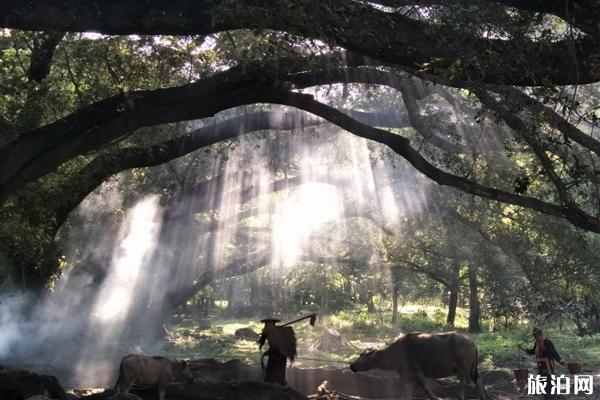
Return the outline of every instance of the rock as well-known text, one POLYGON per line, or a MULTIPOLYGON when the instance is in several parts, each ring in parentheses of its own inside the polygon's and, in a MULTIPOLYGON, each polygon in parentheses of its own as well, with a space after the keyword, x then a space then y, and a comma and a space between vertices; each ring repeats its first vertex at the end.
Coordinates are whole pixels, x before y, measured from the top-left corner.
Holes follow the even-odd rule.
POLYGON ((134 394, 130 393, 118 393, 108 398, 108 400, 142 400, 140 397, 134 394))
POLYGON ((219 382, 208 382, 188 384, 172 384, 167 387, 166 398, 173 400, 252 400, 258 399, 263 400, 307 400, 307 397, 299 392, 289 387, 283 387, 279 385, 260 382, 246 381, 229 383, 219 382))
POLYGON ((235 331, 234 335, 239 338, 255 341, 259 339, 259 334, 257 333, 253 330, 249 328, 240 328, 235 331))
POLYGON ((308 396, 308 400, 368 400, 361 397, 347 395, 336 391, 329 391, 327 388, 328 381, 324 381, 317 389, 317 394, 315 394, 308 396))
POLYGON ((212 358, 209 359, 200 359, 192 360, 188 361, 192 370, 195 371, 197 370, 202 372, 206 370, 210 370, 217 367, 221 365, 222 363, 212 358))
POLYGON ((88 395, 81 396, 79 400, 107 400, 111 397, 115 396, 116 392, 115 391, 111 389, 107 389, 102 392, 93 393, 88 395))
POLYGON ((312 350, 331 353, 336 353, 347 349, 352 346, 347 339, 343 337, 340 333, 333 329, 325 328, 320 335, 316 340, 311 346, 312 350))
POLYGON ((206 330, 211 329, 212 323, 212 318, 200 318, 196 323, 196 330, 206 330))
MULTIPOLYGON (((323 386, 319 397, 312 397, 318 399, 327 399, 398 398, 400 388, 396 373, 384 374, 378 372, 373 374, 351 373, 349 369, 304 368, 288 367, 286 371, 287 389, 280 386, 262 383, 264 373, 258 365, 251 365, 236 359, 222 363, 213 359, 202 359, 189 361, 196 380, 194 384, 174 383, 167 387, 167 400, 220 400, 295 399, 314 394, 319 386, 323 386), (322 384, 326 379, 327 385, 322 384)), ((451 379, 431 380, 432 391, 439 397, 457 397, 458 384, 451 379)), ((154 387, 146 393, 133 392, 144 400, 157 400, 157 391, 154 387)), ((476 400, 477 394, 474 385, 469 385, 466 392, 467 398, 476 400)), ((421 389, 415 386, 412 391, 415 397, 424 398, 425 394, 421 389)), ((109 396, 85 397, 85 400, 107 400, 109 396)), ((490 375, 490 383, 494 381, 490 375)), ((488 382, 484 377, 484 384, 488 382)))
POLYGON ((102 392, 92 394, 80 397, 79 400, 158 400, 158 390, 155 388, 140 389, 142 390, 131 389, 129 393, 118 393, 111 389, 107 389, 102 392))
POLYGON ((24 400, 50 400, 52 399, 43 395, 34 395, 36 396, 32 396, 24 400))
POLYGON ((237 358, 223 363, 217 361, 213 359, 200 359, 190 361, 189 363, 195 378, 200 381, 218 382, 245 381, 253 380, 259 382, 263 380, 263 372, 260 367, 247 364, 237 358))
MULTIPOLYGON (((306 400, 307 397, 289 387, 283 387, 279 385, 256 382, 243 381, 241 382, 198 382, 186 384, 187 383, 172 383, 168 385, 165 397, 169 400, 287 400, 306 400)), ((83 397, 79 400, 156 400, 158 397, 158 391, 149 389, 143 392, 134 391, 137 395, 130 394, 126 395, 118 394, 111 390, 106 390, 105 392, 83 397)))
POLYGON ((7 400, 22 400, 37 396, 48 396, 54 399, 63 400, 68 400, 67 394, 56 377, 48 375, 41 375, 25 371, 17 371, 0 374, 0 399, 7 400))

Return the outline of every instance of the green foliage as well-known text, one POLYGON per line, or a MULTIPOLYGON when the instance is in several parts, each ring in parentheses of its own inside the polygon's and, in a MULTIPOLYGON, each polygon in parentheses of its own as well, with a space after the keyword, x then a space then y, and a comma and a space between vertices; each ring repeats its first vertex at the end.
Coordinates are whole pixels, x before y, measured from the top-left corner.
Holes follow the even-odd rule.
MULTIPOLYGON (((310 246, 315 255, 338 257, 339 263, 301 261, 290 272, 274 277, 263 269, 238 280, 255 286, 243 289, 235 299, 223 293, 239 278, 217 281, 196 293, 190 304, 204 314, 217 311, 221 316, 263 314, 273 311, 274 297, 288 313, 300 313, 309 310, 339 314, 332 319, 344 333, 384 337, 399 331, 447 329, 443 311, 402 315, 395 325, 390 324, 392 295, 404 302, 448 302, 450 290, 458 293, 462 306, 468 306, 467 267, 478 265, 482 314, 509 335, 525 319, 544 324, 575 324, 578 336, 592 335, 600 331, 600 303, 598 237, 517 206, 489 203, 448 190, 425 191, 422 178, 406 173, 389 184, 401 193, 422 193, 431 209, 402 215, 397 226, 388 226, 384 215, 359 216, 312 233, 310 246), (327 240, 332 231, 344 229, 349 233, 344 240, 327 240), (228 308, 211 309, 214 300, 228 308)), ((6 31, 0 32, 0 146, 21 134, 56 120, 94 102, 120 94, 171 87, 194 82, 227 68, 265 61, 265 68, 279 69, 265 60, 304 57, 308 71, 317 55, 326 54, 347 37, 361 38, 364 47, 378 38, 375 31, 352 31, 352 18, 342 19, 343 12, 361 13, 367 5, 355 1, 332 11, 328 3, 304 3, 338 19, 329 31, 314 23, 311 34, 330 44, 264 28, 267 7, 244 7, 237 1, 214 2, 213 21, 225 24, 230 17, 251 21, 251 29, 220 33, 208 36, 109 36, 68 33, 57 48, 49 76, 40 83, 27 79, 27 69, 35 41, 33 32, 6 31)), ((177 207, 186 194, 226 172, 228 158, 240 142, 232 139, 156 168, 135 168, 104 184, 94 195, 106 196, 95 205, 100 210, 91 217, 80 209, 67 215, 82 198, 76 178, 92 160, 125 149, 139 149, 164 143, 189 131, 193 124, 177 123, 141 128, 116 142, 75 157, 2 204, 0 214, 0 279, 22 289, 49 287, 64 267, 75 265, 85 259, 86 237, 65 238, 80 226, 112 233, 122 220, 126 209, 147 193, 160 193, 164 207, 177 207), (65 259, 62 250, 68 246, 76 250, 65 259)), ((445 170, 495 188, 567 206, 561 201, 544 165, 522 136, 504 133, 498 118, 465 89, 437 91, 424 84, 416 101, 428 122, 425 128, 453 144, 490 135, 490 129, 500 130, 494 147, 485 141, 466 152, 445 152, 428 142, 416 128, 394 130, 417 145, 425 158, 445 170), (456 122, 461 119, 474 119, 477 124, 456 122)), ((505 8, 495 4, 474 10, 453 3, 399 10, 412 18, 430 20, 425 33, 442 33, 436 45, 444 47, 482 37, 547 42, 575 39, 578 34, 557 17, 505 8)), ((572 203, 594 216, 598 210, 598 181, 586 168, 589 157, 558 132, 544 113, 523 112, 522 105, 507 103, 510 114, 521 115, 528 133, 534 134, 550 157, 550 164, 567 188, 572 203), (566 157, 551 151, 565 147, 569 150, 566 157)), ((594 135, 600 107, 598 85, 580 88, 541 85, 526 92, 563 115, 587 134, 594 135)), ((341 109, 398 113, 403 98, 393 89, 364 84, 333 84, 315 89, 315 96, 341 109)), ((275 130, 256 133, 257 145, 243 154, 245 164, 252 166, 258 157, 267 158, 273 176, 295 176, 301 172, 301 154, 289 149, 288 137, 275 130)), ((481 53, 493 61, 507 56, 491 48, 466 48, 464 55, 450 61, 438 56, 416 67, 454 80, 467 74, 476 82, 488 72, 471 62, 481 53)), ((276 3, 278 18, 292 22, 306 19, 308 9, 286 0, 276 3)), ((369 162, 389 161, 395 169, 407 166, 391 150, 369 144, 369 162)), ((505 363, 500 347, 512 345, 510 338, 480 337, 494 363, 505 363)), ((202 352, 202 338, 176 331, 174 348, 202 352)), ((352 169, 354 160, 333 151, 324 159, 331 171, 352 169)), ((237 342, 229 336, 222 340, 212 337, 204 345, 227 356, 237 342)), ((258 250, 238 240, 227 249, 226 260, 258 250)), ((328 127, 334 149, 349 145, 347 139, 334 128, 328 127)), ((188 217, 203 223, 218 219, 213 208, 188 217)), ((207 266, 209 255, 203 254, 191 261, 195 272, 207 266)), ((261 104, 246 106, 245 111, 284 110, 261 104)), ((225 110, 215 120, 240 115, 241 110, 225 110)), ((328 134, 325 129, 312 129, 307 138, 328 134)), ((460 315, 455 325, 464 329, 466 316, 460 315)), ((355 203, 358 194, 346 194, 346 203, 355 203)), ((288 85, 277 79, 275 87, 288 85)))
MULTIPOLYGON (((334 366, 339 368, 344 366, 337 362, 348 362, 363 349, 369 347, 378 347, 390 342, 402 333, 418 331, 423 332, 441 332, 447 330, 443 322, 443 314, 430 309, 428 315, 417 312, 405 312, 396 327, 386 323, 381 323, 363 309, 354 311, 344 311, 326 316, 313 327, 303 324, 294 326, 299 345, 299 357, 295 364, 302 366, 334 366), (321 332, 320 326, 325 326, 338 331, 351 343, 350 347, 335 353, 314 352, 309 348, 321 332)), ((167 353, 182 358, 208 358, 213 357, 223 361, 233 358, 238 358, 250 363, 257 363, 260 355, 256 343, 236 338, 233 334, 237 328, 248 327, 259 333, 262 325, 255 320, 212 320, 213 328, 201 331, 194 329, 194 324, 188 325, 173 324, 168 328, 171 333, 169 343, 166 348, 167 353)), ((530 324, 516 326, 508 330, 481 333, 472 336, 478 347, 480 361, 483 363, 483 369, 513 368, 524 367, 533 369, 534 365, 532 359, 516 348, 519 343, 531 348, 532 343, 530 324)), ((561 357, 568 362, 577 360, 583 363, 586 371, 597 371, 600 367, 600 361, 596 355, 600 352, 600 338, 598 334, 580 339, 570 333, 576 328, 572 326, 563 332, 553 328, 546 329, 547 336, 554 342, 561 357)), ((418 310, 419 305, 407 305, 406 310, 418 310)), ((466 318, 459 318, 459 323, 466 327, 466 318)), ((465 315, 465 310, 459 310, 459 315, 465 315)))

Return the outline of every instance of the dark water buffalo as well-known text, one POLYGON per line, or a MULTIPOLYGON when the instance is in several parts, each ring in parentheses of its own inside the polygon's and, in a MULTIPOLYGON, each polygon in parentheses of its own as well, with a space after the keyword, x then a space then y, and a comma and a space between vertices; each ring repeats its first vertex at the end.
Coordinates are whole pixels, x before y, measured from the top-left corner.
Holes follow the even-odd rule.
POLYGON ((119 371, 119 377, 114 389, 119 393, 128 393, 129 389, 134 385, 139 388, 158 387, 159 399, 164 400, 166 388, 169 382, 178 381, 193 381, 193 375, 189 364, 185 361, 176 361, 160 356, 128 355, 121 360, 119 371))
POLYGON ((351 364, 350 368, 353 372, 377 369, 396 371, 406 386, 407 398, 411 399, 411 386, 414 381, 423 389, 430 399, 436 399, 425 378, 440 378, 454 375, 458 377, 460 381, 459 391, 461 400, 465 399, 465 388, 468 383, 472 382, 476 384, 480 399, 484 400, 488 398, 477 371, 477 348, 471 339, 466 335, 454 332, 435 334, 411 333, 401 336, 388 346, 380 350, 369 350, 362 353, 357 361, 351 364))

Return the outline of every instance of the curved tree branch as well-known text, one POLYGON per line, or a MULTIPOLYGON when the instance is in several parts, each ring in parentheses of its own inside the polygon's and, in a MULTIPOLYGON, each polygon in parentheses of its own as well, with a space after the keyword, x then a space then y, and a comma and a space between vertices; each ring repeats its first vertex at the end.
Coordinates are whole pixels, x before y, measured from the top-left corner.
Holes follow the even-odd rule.
MULTIPOLYGON (((600 220, 572 207, 559 206, 534 198, 515 194, 484 186, 465 178, 450 174, 433 165, 411 146, 408 140, 392 133, 363 124, 340 111, 316 101, 310 96, 291 92, 274 85, 274 81, 283 76, 267 71, 251 71, 238 76, 235 71, 229 71, 193 84, 175 88, 134 93, 133 99, 113 98, 100 102, 114 107, 98 113, 108 120, 102 125, 96 126, 84 135, 78 135, 65 145, 55 149, 58 154, 45 154, 34 160, 39 165, 32 169, 31 163, 21 170, 16 178, 16 186, 23 185, 27 178, 56 167, 65 161, 87 149, 91 150, 129 133, 140 126, 197 118, 231 107, 243 104, 266 102, 292 106, 308 111, 333 123, 358 136, 385 144, 408 161, 418 170, 439 184, 451 186, 471 194, 490 199, 529 208, 551 215, 563 217, 578 227, 600 233, 600 220), (121 108, 124 104, 128 107, 124 112, 121 108), (108 119, 105 115, 110 115, 114 119, 108 119)), ((15 185, 14 181, 2 186, 0 197, 6 198, 15 185)), ((61 125, 55 122, 52 126, 61 125)), ((8 169, 11 164, 5 164, 8 169)))
MULTIPOLYGON (((422 98, 408 77, 395 72, 381 70, 373 68, 365 68, 351 67, 349 68, 333 68, 295 74, 289 77, 290 81, 300 88, 322 85, 328 83, 358 83, 380 85, 391 87, 401 92, 407 113, 407 117, 411 124, 423 138, 435 146, 445 151, 453 153, 461 153, 466 151, 462 146, 452 142, 436 134, 431 128, 431 124, 421 115, 419 107, 416 100, 422 98)), ((377 126, 383 126, 375 123, 368 125, 377 126)))
MULTIPOLYGON (((104 181, 113 175, 125 170, 160 165, 177 158, 213 144, 252 132, 270 129, 283 130, 294 130, 326 123, 326 120, 302 112, 293 111, 289 112, 254 112, 235 117, 194 130, 183 136, 169 140, 155 146, 143 148, 125 148, 107 152, 95 158, 79 171, 55 187, 55 192, 61 193, 59 204, 55 211, 58 226, 62 225, 71 211, 90 193, 104 181)), ((375 120, 381 122, 389 122, 392 127, 397 127, 398 120, 377 114, 346 111, 351 115, 357 116, 357 120, 367 124, 375 120)), ((196 193, 202 197, 202 193, 218 192, 219 188, 207 187, 196 193)), ((195 203, 195 212, 200 212, 207 203, 199 201, 195 203)), ((285 184, 293 185, 292 181, 288 179, 285 184)))
POLYGON ((328 120, 358 136, 384 144, 400 155, 418 170, 431 179, 439 184, 453 187, 480 197, 528 208, 550 215, 558 216, 567 219, 576 226, 591 231, 600 233, 600 219, 589 215, 577 209, 556 205, 534 198, 515 194, 482 185, 462 177, 445 172, 429 162, 416 150, 411 147, 407 139, 387 131, 364 125, 333 108, 316 101, 310 96, 289 92, 276 94, 271 101, 278 103, 291 105, 317 115, 328 120))
MULTIPOLYGON (((222 110, 241 105, 261 102, 261 91, 268 91, 276 85, 277 77, 307 69, 307 60, 301 59, 279 59, 272 65, 257 63, 236 67, 190 84, 164 89, 135 91, 121 94, 102 100, 81 108, 65 117, 37 129, 24 133, 0 149, 0 201, 5 199, 26 184, 54 170, 63 163, 74 157, 97 149, 124 138, 140 127, 208 117, 222 110)), ((338 55, 327 55, 308 62, 323 64, 339 62, 338 55)), ((352 64, 369 61, 350 55, 344 59, 352 64)))
POLYGON ((600 52, 593 40, 583 39, 573 41, 541 42, 522 40, 503 40, 483 38, 472 33, 412 19, 398 13, 387 13, 357 1, 338 0, 316 3, 311 0, 292 0, 288 2, 275 2, 264 0, 252 0, 224 4, 208 0, 156 0, 151 3, 145 0, 96 0, 92 1, 42 0, 30 1, 0 0, 0 26, 23 30, 92 31, 110 34, 165 34, 180 35, 207 34, 236 29, 273 29, 323 41, 385 62, 407 67, 421 66, 434 74, 460 81, 525 85, 589 83, 600 80, 600 52), (448 46, 448 38, 452 38, 454 46, 448 46))
POLYGON ((491 87, 490 90, 504 97, 507 103, 511 103, 516 110, 523 107, 529 110, 532 114, 537 115, 553 127, 559 131, 566 137, 587 149, 600 156, 600 141, 585 133, 572 124, 558 113, 542 103, 519 90, 515 88, 507 87, 491 87))
POLYGON ((571 197, 564 183, 558 175, 551 160, 546 153, 544 147, 536 136, 535 128, 528 126, 517 117, 514 112, 502 106, 485 91, 475 91, 477 97, 481 100, 483 104, 498 112, 502 117, 515 131, 519 136, 525 140, 540 162, 546 174, 555 187, 562 205, 576 207, 572 202, 571 197))
POLYGON ((453 8, 462 7, 485 7, 486 3, 491 4, 495 3, 514 8, 518 10, 536 12, 555 15, 577 28, 595 38, 600 38, 600 27, 597 23, 600 19, 600 8, 595 0, 472 0, 468 1, 462 0, 374 0, 369 2, 375 4, 395 8, 411 6, 452 6, 453 8))
POLYGON ((600 6, 596 0, 485 0, 489 2, 495 2, 521 10, 538 12, 555 15, 593 37, 596 40, 600 39, 600 26, 597 21, 600 21, 600 6))

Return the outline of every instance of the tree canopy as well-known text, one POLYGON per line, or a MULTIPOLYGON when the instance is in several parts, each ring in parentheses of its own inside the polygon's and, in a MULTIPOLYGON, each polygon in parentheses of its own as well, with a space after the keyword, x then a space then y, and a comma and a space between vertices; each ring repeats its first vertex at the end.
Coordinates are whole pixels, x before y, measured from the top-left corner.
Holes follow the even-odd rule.
MULTIPOLYGON (((600 205, 600 0, 321 0, 96 0, 0 1, 0 283, 43 297, 32 316, 62 315, 54 335, 69 339, 93 326, 114 336, 151 342, 164 333, 162 323, 178 309, 219 309, 228 317, 287 310, 332 313, 351 310, 384 320, 382 309, 391 304, 392 329, 404 302, 432 300, 448 305, 437 326, 453 326, 468 306, 468 328, 475 333, 491 320, 506 327, 524 316, 537 322, 573 320, 580 335, 600 331, 599 261, 600 205), (137 272, 136 281, 118 280, 123 264, 137 272), (128 259, 125 242, 140 250, 128 259), (112 302, 115 287, 128 295, 119 298, 112 302)), ((85 351, 102 353, 107 346, 91 334, 82 341, 85 351)), ((38 337, 39 348, 67 340, 47 341, 45 334, 38 337)), ((27 355, 37 352, 34 344, 20 349, 27 355)))
MULTIPOLYGON (((88 1, 0 1, 0 46, 2 53, 0 68, 0 183, 2 255, 13 277, 25 287, 46 285, 58 272, 55 238, 70 214, 88 194, 120 171, 161 165, 209 146, 227 143, 251 132, 289 131, 328 123, 387 148, 386 158, 402 159, 433 182, 493 202, 494 215, 530 222, 528 210, 569 223, 574 237, 600 233, 599 129, 600 33, 600 5, 597 0, 561 1, 466 1, 458 0, 394 1, 291 0, 279 1, 174 0, 88 1)), ((467 227, 487 212, 470 209, 465 201, 453 206, 455 218, 467 227)), ((523 234, 509 224, 488 223, 482 225, 478 240, 489 243, 507 226, 515 229, 513 238, 523 234)), ((499 242, 489 246, 521 266, 531 267, 532 259, 521 259, 499 242)), ((451 287, 460 265, 444 271, 430 271, 451 287)), ((201 183, 205 194, 219 185, 219 175, 201 183)), ((418 251, 407 261, 419 266, 431 256, 418 251)))

